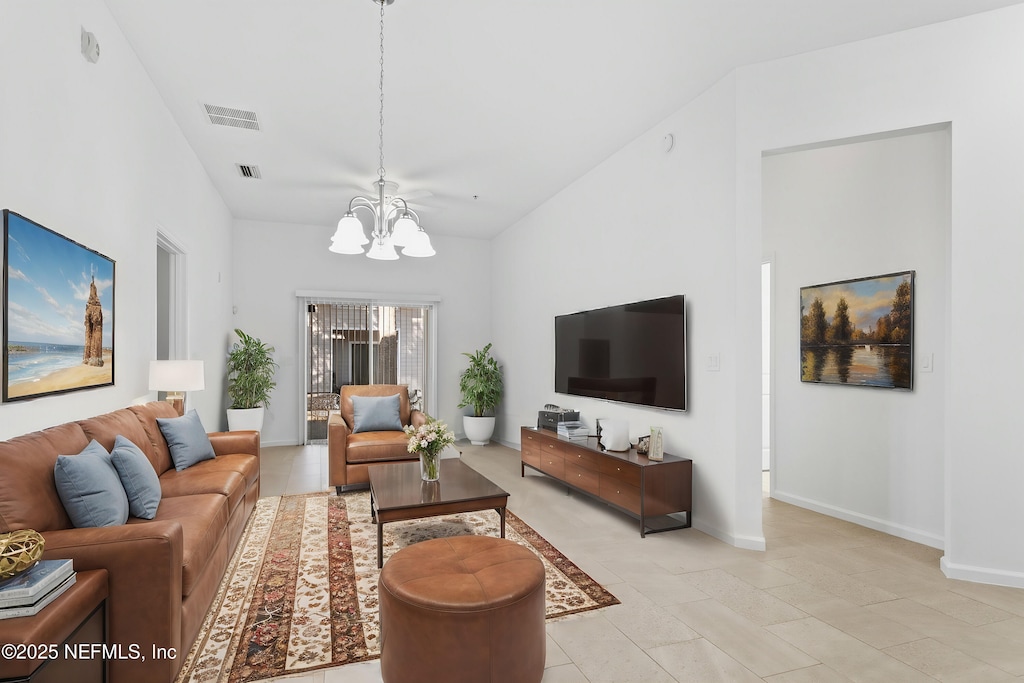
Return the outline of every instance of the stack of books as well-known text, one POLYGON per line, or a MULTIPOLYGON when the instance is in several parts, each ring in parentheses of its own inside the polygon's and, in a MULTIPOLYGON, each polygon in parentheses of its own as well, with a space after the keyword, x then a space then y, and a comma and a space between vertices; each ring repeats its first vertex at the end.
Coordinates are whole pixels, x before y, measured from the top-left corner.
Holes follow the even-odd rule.
POLYGON ((24 572, 4 581, 0 582, 0 620, 35 615, 74 584, 76 580, 72 559, 42 560, 24 572))
POLYGON ((557 423, 557 432, 559 436, 567 438, 574 441, 586 441, 588 437, 588 428, 582 422, 578 421, 566 421, 557 423))

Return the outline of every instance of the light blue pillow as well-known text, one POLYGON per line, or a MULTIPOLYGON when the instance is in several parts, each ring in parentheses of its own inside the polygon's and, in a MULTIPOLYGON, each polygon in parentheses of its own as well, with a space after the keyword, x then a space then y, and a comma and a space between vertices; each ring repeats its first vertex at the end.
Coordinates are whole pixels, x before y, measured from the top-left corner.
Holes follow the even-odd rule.
POLYGON ((127 495, 130 515, 142 519, 154 519, 160 502, 162 494, 158 475, 144 453, 131 441, 124 436, 118 435, 110 455, 111 460, 127 495))
POLYGON ((353 433, 373 431, 401 431, 403 427, 399 413, 400 401, 399 394, 391 396, 381 397, 371 397, 353 396, 353 433))
POLYGON ((54 477, 59 496, 75 528, 113 526, 124 524, 127 520, 129 512, 128 498, 108 453, 97 441, 93 440, 79 455, 59 455, 54 467, 54 477))
POLYGON ((214 449, 196 411, 193 409, 182 417, 174 418, 156 418, 158 426, 166 441, 176 470, 181 471, 199 462, 215 458, 214 449))

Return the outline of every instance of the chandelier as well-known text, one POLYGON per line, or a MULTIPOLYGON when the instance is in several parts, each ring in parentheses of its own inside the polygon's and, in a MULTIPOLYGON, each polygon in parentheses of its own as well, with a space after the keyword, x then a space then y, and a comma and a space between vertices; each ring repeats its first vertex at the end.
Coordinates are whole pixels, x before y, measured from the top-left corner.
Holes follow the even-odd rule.
POLYGON ((384 7, 395 0, 372 0, 380 5, 380 77, 379 81, 380 103, 379 128, 379 157, 378 178, 375 182, 376 197, 356 196, 351 200, 347 211, 339 222, 329 250, 340 254, 363 254, 365 244, 372 244, 366 254, 369 258, 381 260, 395 260, 399 258, 396 247, 402 247, 402 255, 414 257, 427 257, 435 255, 429 237, 419 224, 419 216, 407 205, 406 201, 386 190, 397 186, 385 180, 383 135, 384 109, 384 7), (368 212, 372 215, 373 225, 371 239, 367 239, 362 223, 355 213, 360 210, 368 212))

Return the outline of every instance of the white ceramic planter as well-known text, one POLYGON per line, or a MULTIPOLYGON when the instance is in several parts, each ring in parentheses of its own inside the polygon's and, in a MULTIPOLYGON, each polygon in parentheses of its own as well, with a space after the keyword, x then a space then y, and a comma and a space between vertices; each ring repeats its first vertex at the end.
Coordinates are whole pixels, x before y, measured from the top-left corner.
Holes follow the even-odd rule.
POLYGON ((495 425, 495 417, 482 417, 464 416, 463 419, 465 435, 473 445, 486 445, 489 441, 493 433, 495 425))
POLYGON ((265 408, 261 407, 249 409, 227 409, 228 427, 230 431, 249 430, 261 431, 263 425, 265 408))

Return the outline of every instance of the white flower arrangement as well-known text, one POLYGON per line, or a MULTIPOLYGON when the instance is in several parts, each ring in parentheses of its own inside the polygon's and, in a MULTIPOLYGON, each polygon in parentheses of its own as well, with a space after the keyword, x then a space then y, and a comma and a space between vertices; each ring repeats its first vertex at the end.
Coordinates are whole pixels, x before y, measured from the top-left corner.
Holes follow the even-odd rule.
POLYGON ((420 454, 425 478, 432 480, 437 479, 439 467, 439 455, 441 451, 455 442, 455 435, 444 422, 428 417, 426 423, 417 427, 410 425, 403 428, 408 440, 407 449, 410 453, 420 454))

